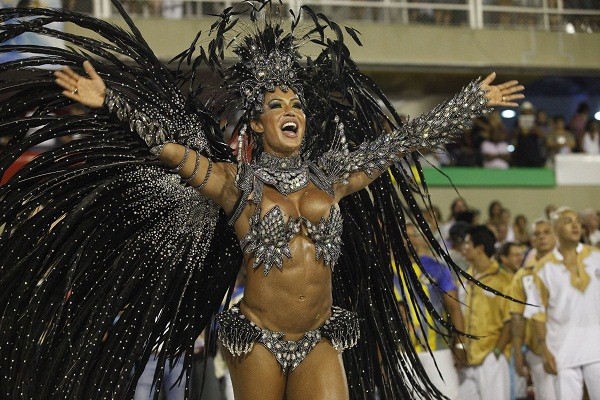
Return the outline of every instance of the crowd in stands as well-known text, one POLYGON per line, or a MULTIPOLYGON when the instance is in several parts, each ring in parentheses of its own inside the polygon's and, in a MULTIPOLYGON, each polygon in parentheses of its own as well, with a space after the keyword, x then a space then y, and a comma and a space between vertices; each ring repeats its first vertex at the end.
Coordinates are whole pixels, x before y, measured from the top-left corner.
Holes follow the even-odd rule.
POLYGON ((579 105, 575 114, 567 120, 564 115, 549 116, 545 110, 535 108, 531 102, 522 102, 515 125, 510 127, 505 124, 497 110, 485 117, 479 117, 473 121, 472 129, 465 132, 457 142, 446 147, 450 157, 436 154, 427 156, 429 162, 435 165, 480 166, 486 168, 505 169, 511 167, 552 167, 557 154, 581 153, 588 154, 600 154, 600 121, 592 118, 589 105, 585 102, 579 105))
MULTIPOLYGON (((455 245, 454 241, 461 238, 454 232, 459 228, 464 229, 465 226, 483 224, 494 233, 497 241, 495 247, 500 247, 507 242, 515 242, 526 247, 531 247, 532 226, 524 215, 519 213, 512 219, 512 212, 499 200, 494 200, 489 204, 486 215, 482 217, 479 210, 469 207, 463 198, 456 198, 451 204, 448 217, 443 223, 442 214, 438 207, 433 206, 436 218, 440 226, 440 232, 437 239, 451 248, 455 245)), ((580 217, 582 228, 581 242, 593 246, 600 247, 600 211, 591 208, 580 211, 580 217)), ((557 210, 557 206, 553 204, 548 204, 540 212, 540 219, 549 220, 552 213, 557 210)))
MULTIPOLYGON (((371 5, 339 6, 332 2, 323 6, 318 0, 308 3, 318 12, 323 12, 336 20, 353 20, 380 21, 399 23, 464 26, 469 24, 470 0, 409 0, 405 1, 395 0, 389 2, 382 0, 370 0, 371 5), (429 3, 427 7, 410 3, 429 3), (396 5, 406 6, 406 9, 394 7, 396 5), (455 7, 450 9, 444 6, 455 7)), ((174 19, 190 17, 205 16, 220 12, 225 6, 227 2, 192 0, 121 0, 126 10, 133 15, 174 19)), ((549 27, 554 30, 564 30, 568 24, 574 31, 591 33, 600 31, 600 15, 584 13, 587 11, 600 9, 595 0, 560 0, 560 8, 558 0, 546 0, 549 27), (563 14, 562 10, 584 10, 581 15, 569 12, 563 14)), ((540 9, 544 3, 543 0, 483 0, 481 5, 484 9, 484 22, 486 26, 521 27, 543 27, 545 18, 542 13, 518 12, 518 8, 540 9), (486 9, 489 7, 511 7, 510 12, 494 9, 486 9)), ((64 7, 76 11, 89 12, 93 10, 92 0, 63 0, 64 7)), ((11 0, 3 0, 9 4, 11 0)))

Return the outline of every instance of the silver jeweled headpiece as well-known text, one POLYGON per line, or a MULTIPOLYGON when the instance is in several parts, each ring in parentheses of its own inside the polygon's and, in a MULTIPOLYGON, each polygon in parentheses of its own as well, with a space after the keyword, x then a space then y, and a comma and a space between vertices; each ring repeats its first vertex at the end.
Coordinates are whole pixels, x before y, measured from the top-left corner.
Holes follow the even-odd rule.
MULTIPOLYGON (((355 45, 360 45, 359 32, 349 26, 342 26, 307 6, 301 6, 299 11, 285 10, 281 1, 261 0, 247 0, 242 7, 227 9, 210 28, 208 45, 199 47, 200 53, 192 63, 192 56, 197 47, 192 46, 176 58, 182 63, 187 61, 194 69, 204 64, 217 76, 221 78, 220 86, 224 91, 217 90, 210 104, 210 113, 235 125, 235 130, 242 136, 239 143, 243 146, 246 141, 243 136, 253 136, 249 129, 242 128, 263 112, 264 94, 279 87, 283 90, 293 90, 300 99, 307 118, 302 154, 305 160, 315 160, 329 148, 336 139, 337 125, 333 117, 337 115, 343 124, 350 149, 365 140, 377 138, 385 129, 394 129, 402 124, 400 116, 375 82, 361 72, 350 56, 350 52, 346 44, 348 36, 355 45), (232 64, 225 62, 225 54, 231 51, 238 57, 232 64), (311 55, 305 54, 309 42, 311 55)), ((248 141, 257 156, 261 152, 260 143, 255 136, 248 141)), ((246 161, 242 150, 238 162, 242 163, 246 161)))
MULTIPOLYGON (((279 50, 272 50, 266 54, 260 51, 255 44, 249 49, 254 52, 254 57, 247 61, 242 61, 244 67, 247 68, 249 77, 240 84, 240 93, 246 110, 262 113, 264 96, 265 91, 273 92, 278 85, 285 92, 291 88, 296 92, 298 92, 300 87, 297 83, 297 71, 298 65, 292 52, 283 52, 279 50)), ((300 96, 301 93, 296 93, 300 96)))

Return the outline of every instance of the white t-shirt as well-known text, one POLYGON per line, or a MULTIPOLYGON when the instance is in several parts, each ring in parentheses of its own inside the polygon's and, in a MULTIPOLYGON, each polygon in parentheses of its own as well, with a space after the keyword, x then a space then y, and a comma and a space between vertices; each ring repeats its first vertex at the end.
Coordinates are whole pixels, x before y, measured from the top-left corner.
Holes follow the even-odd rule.
MULTIPOLYGON (((503 141, 496 143, 487 140, 482 142, 480 150, 483 156, 487 156, 498 157, 504 155, 509 155, 510 153, 508 150, 508 143, 503 141)), ((486 168, 501 169, 505 169, 509 168, 509 163, 501 158, 494 158, 490 160, 485 160, 485 157, 482 165, 486 168)))
POLYGON ((581 257, 585 271, 589 277, 589 282, 583 291, 575 287, 571 282, 571 274, 562 263, 563 258, 561 253, 556 249, 544 259, 545 261, 536 266, 535 273, 547 291, 548 296, 545 306, 540 309, 546 313, 546 345, 555 358, 559 369, 576 367, 591 363, 600 362, 600 251, 589 246, 579 245, 577 250, 581 257))
POLYGON ((586 132, 583 137, 582 142, 582 149, 584 153, 589 154, 600 154, 600 134, 597 134, 592 138, 589 132, 586 132))

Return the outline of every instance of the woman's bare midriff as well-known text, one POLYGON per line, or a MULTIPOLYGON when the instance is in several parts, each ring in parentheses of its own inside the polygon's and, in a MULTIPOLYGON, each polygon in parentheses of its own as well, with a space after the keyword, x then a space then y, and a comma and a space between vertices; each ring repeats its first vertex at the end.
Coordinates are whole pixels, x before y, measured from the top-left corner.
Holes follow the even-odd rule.
POLYGON ((302 337, 305 332, 318 328, 330 317, 332 305, 331 268, 325 265, 322 260, 316 260, 315 253, 315 247, 311 240, 302 235, 294 238, 290 243, 292 259, 284 259, 282 270, 274 266, 265 277, 262 265, 256 269, 252 269, 252 259, 246 259, 246 285, 244 295, 240 305, 241 312, 259 327, 285 333, 284 340, 297 340, 302 337))

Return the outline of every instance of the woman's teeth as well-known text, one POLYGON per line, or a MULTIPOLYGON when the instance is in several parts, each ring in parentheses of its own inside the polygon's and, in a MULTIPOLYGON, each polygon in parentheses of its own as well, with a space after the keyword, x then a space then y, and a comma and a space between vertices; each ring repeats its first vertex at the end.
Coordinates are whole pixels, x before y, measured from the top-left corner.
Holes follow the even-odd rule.
POLYGON ((295 133, 297 130, 297 124, 293 122, 287 122, 281 127, 282 131, 290 131, 295 133))

